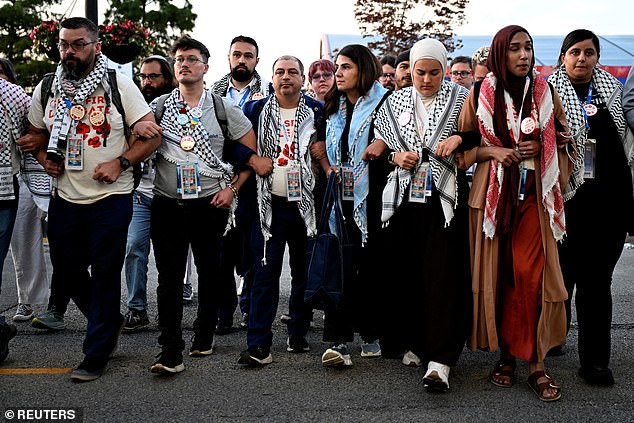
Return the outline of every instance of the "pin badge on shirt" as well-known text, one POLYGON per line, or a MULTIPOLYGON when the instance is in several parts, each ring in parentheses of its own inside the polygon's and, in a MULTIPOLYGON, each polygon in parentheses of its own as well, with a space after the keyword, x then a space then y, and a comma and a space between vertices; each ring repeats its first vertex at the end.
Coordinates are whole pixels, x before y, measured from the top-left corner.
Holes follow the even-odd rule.
POLYGON ((534 119, 530 117, 526 117, 521 123, 520 127, 522 132, 523 133, 528 135, 529 134, 533 133, 536 127, 536 124, 534 119))
POLYGON ((79 121, 83 119, 86 113, 86 108, 82 105, 75 104, 77 105, 73 105, 70 109, 70 117, 74 120, 79 121))

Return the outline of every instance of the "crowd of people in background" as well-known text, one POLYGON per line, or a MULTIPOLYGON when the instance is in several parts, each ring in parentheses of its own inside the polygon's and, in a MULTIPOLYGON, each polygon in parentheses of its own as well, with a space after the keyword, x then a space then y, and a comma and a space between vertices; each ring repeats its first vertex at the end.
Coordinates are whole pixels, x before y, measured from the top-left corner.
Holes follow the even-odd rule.
MULTIPOLYGON (((611 386, 615 381, 610 367, 612 306, 611 280, 627 234, 634 234, 634 69, 624 85, 598 66, 601 51, 598 37, 587 29, 573 31, 564 38, 555 70, 547 79, 536 71, 532 36, 523 26, 507 25, 471 56, 451 57, 442 42, 424 37, 404 51, 379 58, 364 45, 350 44, 339 50, 334 61, 319 58, 307 66, 291 54, 278 57, 270 71, 256 71, 260 50, 254 38, 237 35, 229 45, 229 72, 207 89, 204 82, 210 54, 202 43, 186 35, 174 42, 169 57, 155 55, 140 59, 136 82, 107 68, 95 24, 81 17, 61 21, 59 67, 38 84, 31 99, 17 84, 11 62, 0 58, 0 270, 10 248, 15 263, 18 298, 13 322, 30 322, 36 328, 58 331, 66 327, 64 316, 71 299, 88 320, 81 363, 69 375, 76 381, 93 381, 104 373, 122 332, 133 333, 150 325, 147 296, 149 255, 152 248, 158 273, 157 303, 160 353, 150 372, 171 376, 184 370, 183 304, 194 299, 191 274, 197 271, 197 312, 188 356, 198 360, 214 353, 214 339, 238 327, 246 331, 246 347, 237 359, 240 365, 262 367, 272 363, 273 326, 278 310, 285 250, 288 245, 292 293, 281 319, 287 326, 287 352, 304 353, 311 349, 307 336, 314 314, 304 301, 307 242, 315 234, 327 181, 333 178, 341 185, 341 212, 353 260, 342 303, 325 308, 323 367, 352 367, 354 334, 360 335, 360 357, 397 359, 407 366, 424 368, 423 387, 436 393, 449 391, 449 375, 465 348, 500 352, 488 380, 499 388, 513 386, 518 359, 528 363, 528 384, 542 402, 561 399, 562 388, 545 366, 546 356, 565 354, 574 297, 579 331, 579 376, 589 384, 611 386), (122 269, 127 283, 127 312, 120 311, 122 269), (43 235, 48 237, 53 273, 47 275, 43 235), (45 311, 37 316, 32 306, 49 302, 45 311)), ((18 327, 0 316, 0 362, 5 360, 18 327)))

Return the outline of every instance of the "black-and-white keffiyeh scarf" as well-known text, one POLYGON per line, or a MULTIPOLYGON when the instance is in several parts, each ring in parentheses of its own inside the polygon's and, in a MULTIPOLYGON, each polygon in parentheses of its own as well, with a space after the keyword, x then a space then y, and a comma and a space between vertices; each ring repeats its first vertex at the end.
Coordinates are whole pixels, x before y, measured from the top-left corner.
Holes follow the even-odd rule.
MULTIPOLYGON (((585 123, 582 106, 563 65, 561 65, 547 80, 554 85, 562 101, 570 132, 573 134, 577 153, 573 166, 573 171, 570 177, 568 185, 564 188, 563 196, 565 201, 569 200, 575 195, 576 191, 584 182, 584 161, 585 145, 588 133, 585 123)), ((622 94, 623 86, 617 79, 607 72, 599 68, 595 67, 593 72, 592 81, 593 88, 601 98, 605 100, 611 117, 617 128, 630 168, 634 170, 634 135, 629 128, 622 107, 622 94)))
MULTIPOLYGON (((224 97, 226 96, 230 86, 231 76, 230 73, 225 75, 219 80, 212 85, 211 91, 215 93, 224 97)), ((254 70, 253 81, 250 85, 251 89, 248 100, 251 100, 255 93, 261 93, 265 96, 269 95, 268 94, 266 87, 262 88, 262 80, 260 75, 254 70)))
MULTIPOLYGON (((8 174, 10 181, 14 173, 17 173, 17 169, 12 169, 13 165, 12 160, 12 153, 15 149, 14 142, 20 138, 24 132, 26 127, 26 120, 31 102, 29 97, 21 87, 0 78, 0 116, 0 167, 4 169, 3 173, 8 174)), ((15 194, 13 191, 13 183, 7 184, 8 192, 0 195, 0 200, 10 200, 15 199, 15 194)))
POLYGON ((66 141, 69 134, 74 132, 78 122, 72 119, 69 112, 70 105, 84 105, 85 101, 97 88, 101 83, 106 93, 110 93, 110 88, 106 77, 107 67, 107 60, 101 53, 96 56, 94 68, 86 77, 78 81, 73 81, 67 78, 63 67, 61 63, 57 67, 55 76, 54 85, 55 91, 60 94, 61 100, 57 106, 55 113, 47 151, 61 156, 65 155, 66 141))
MULTIPOLYGON (((301 198, 298 203, 298 208, 306 226, 308 236, 316 234, 316 229, 313 190, 315 182, 311 167, 311 159, 309 147, 311 140, 316 132, 313 112, 306 104, 303 96, 301 96, 296 115, 296 127, 292 142, 298 146, 298 160, 301 170, 301 198)), ((276 97, 272 95, 263 107, 258 120, 258 154, 263 157, 267 157, 273 160, 277 159, 277 151, 280 142, 281 124, 281 118, 279 104, 276 97)), ((257 177, 259 213, 262 231, 265 241, 271 237, 272 208, 271 198, 272 174, 267 177, 257 177)))
MULTIPOLYGON (((447 158, 435 156, 434 152, 439 142, 450 136, 457 128, 460 112, 468 93, 465 88, 448 81, 443 81, 427 117, 423 143, 417 130, 415 101, 417 94, 413 88, 409 87, 396 91, 388 97, 377 113, 374 121, 376 138, 384 140, 390 149, 399 152, 413 151, 423 157, 423 148, 427 150, 432 170, 434 184, 439 194, 445 220, 445 226, 449 226, 454 214, 454 210, 457 205, 457 173, 453 154, 447 158), (410 114, 406 124, 401 124, 401 117, 410 114)), ((388 222, 402 202, 406 191, 416 170, 407 170, 397 167, 390 174, 383 192, 382 221, 388 222)))
MULTIPOLYGON (((180 92, 178 88, 169 95, 164 104, 164 112, 160 124, 163 129, 163 141, 157 152, 171 163, 176 164, 187 160, 188 155, 194 155, 203 162, 198 163, 199 172, 203 175, 214 178, 230 181, 233 175, 233 169, 231 165, 224 162, 214 152, 210 140, 209 134, 205 128, 202 120, 190 130, 185 133, 183 132, 184 126, 179 124, 177 120, 181 108, 183 104, 180 100, 180 92), (190 152, 185 152, 180 146, 180 140, 185 134, 193 137, 195 141, 195 146, 190 152)), ((156 107, 156 103, 153 103, 152 107, 156 107)), ((205 95, 211 96, 210 92, 205 95)))

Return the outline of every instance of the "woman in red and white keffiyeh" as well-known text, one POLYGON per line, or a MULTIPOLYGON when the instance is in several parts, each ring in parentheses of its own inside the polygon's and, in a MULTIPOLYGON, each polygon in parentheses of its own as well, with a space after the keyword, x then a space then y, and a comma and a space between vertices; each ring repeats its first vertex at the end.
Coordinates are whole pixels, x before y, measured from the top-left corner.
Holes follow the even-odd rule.
POLYGON ((566 233, 561 186, 565 180, 560 173, 560 166, 569 162, 565 150, 558 148, 558 142, 565 142, 565 119, 558 96, 542 77, 535 72, 532 38, 524 28, 513 25, 501 29, 493 39, 487 65, 491 71, 482 83, 472 90, 461 113, 460 130, 462 134, 477 134, 478 147, 464 153, 465 167, 478 162, 469 198, 474 306, 474 324, 469 344, 470 349, 501 350, 501 356, 490 377, 491 384, 503 387, 512 387, 517 357, 529 362, 529 383, 542 401, 553 401, 561 398, 561 389, 544 370, 544 359, 549 349, 562 343, 566 334, 565 302, 567 295, 559 265, 556 243, 566 233))

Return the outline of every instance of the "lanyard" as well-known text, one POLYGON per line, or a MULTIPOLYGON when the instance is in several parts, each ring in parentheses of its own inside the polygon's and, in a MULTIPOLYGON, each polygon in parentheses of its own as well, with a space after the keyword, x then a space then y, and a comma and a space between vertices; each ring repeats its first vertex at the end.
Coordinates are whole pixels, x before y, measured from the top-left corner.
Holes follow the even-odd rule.
MULTIPOLYGON (((251 88, 251 86, 248 86, 246 91, 242 98, 241 99, 238 104, 239 107, 242 107, 246 100, 249 96, 251 88)), ((232 99, 233 99, 233 95, 231 93, 231 89, 235 90, 235 88, 231 87, 229 89, 229 93, 232 99)))
POLYGON ((586 110, 584 106, 592 103, 592 83, 591 81, 589 85, 588 94, 585 103, 579 98, 580 104, 581 102, 581 107, 584 118, 585 125, 586 129, 589 129, 588 116, 586 110))
MULTIPOLYGON (((524 90, 520 109, 518 113, 515 121, 511 120, 511 128, 513 133, 514 139, 518 144, 521 137, 521 123, 524 103, 528 90, 530 83, 530 78, 527 76, 526 78, 524 90)), ((513 105, 512 99, 509 104, 513 105)))

